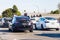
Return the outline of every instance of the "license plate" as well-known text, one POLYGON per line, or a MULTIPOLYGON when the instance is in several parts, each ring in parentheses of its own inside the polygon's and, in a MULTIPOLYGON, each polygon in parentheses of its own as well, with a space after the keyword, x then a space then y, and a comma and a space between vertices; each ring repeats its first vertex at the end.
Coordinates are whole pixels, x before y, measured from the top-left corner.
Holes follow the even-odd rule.
POLYGON ((26 23, 22 23, 24 25, 28 25, 26 23))

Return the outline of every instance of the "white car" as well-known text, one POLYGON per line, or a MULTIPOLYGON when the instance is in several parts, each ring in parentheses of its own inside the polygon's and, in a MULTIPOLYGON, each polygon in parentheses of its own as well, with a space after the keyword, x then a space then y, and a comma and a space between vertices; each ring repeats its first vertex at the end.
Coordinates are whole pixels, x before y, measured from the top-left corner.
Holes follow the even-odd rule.
POLYGON ((60 26, 58 20, 52 17, 40 17, 38 21, 37 21, 35 25, 35 29, 54 29, 59 30, 60 26))
POLYGON ((32 19, 31 17, 31 21, 33 24, 33 29, 35 29, 35 27, 36 21, 41 17, 33 17, 32 19))
POLYGON ((36 22, 39 18, 40 17, 34 17, 32 19, 31 17, 31 21, 33 22, 34 25, 36 22))

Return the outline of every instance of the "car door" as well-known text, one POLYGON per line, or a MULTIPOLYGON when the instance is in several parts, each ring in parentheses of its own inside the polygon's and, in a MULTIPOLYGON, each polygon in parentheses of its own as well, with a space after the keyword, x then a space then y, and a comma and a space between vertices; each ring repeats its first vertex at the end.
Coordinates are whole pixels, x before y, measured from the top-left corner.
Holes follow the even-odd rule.
POLYGON ((37 26, 35 26, 39 29, 41 29, 41 24, 42 24, 44 28, 46 24, 45 23, 45 18, 40 18, 36 23, 37 26))
POLYGON ((36 25, 37 29, 40 29, 41 27, 41 21, 39 20, 37 20, 36 25))

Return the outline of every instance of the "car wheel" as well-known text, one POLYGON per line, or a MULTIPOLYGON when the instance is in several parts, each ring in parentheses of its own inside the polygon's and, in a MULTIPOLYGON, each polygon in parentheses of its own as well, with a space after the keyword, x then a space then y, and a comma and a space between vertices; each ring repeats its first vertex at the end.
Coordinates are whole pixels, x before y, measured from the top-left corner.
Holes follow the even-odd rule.
POLYGON ((44 28, 42 23, 41 26, 42 31, 44 28))
POLYGON ((13 31, 10 29, 9 27, 9 31, 13 31))
POLYGON ((33 26, 30 26, 29 31, 29 32, 33 32, 33 26))
POLYGON ((57 28, 56 31, 59 31, 59 28, 57 28))
POLYGON ((28 30, 31 32, 33 32, 33 30, 28 30))

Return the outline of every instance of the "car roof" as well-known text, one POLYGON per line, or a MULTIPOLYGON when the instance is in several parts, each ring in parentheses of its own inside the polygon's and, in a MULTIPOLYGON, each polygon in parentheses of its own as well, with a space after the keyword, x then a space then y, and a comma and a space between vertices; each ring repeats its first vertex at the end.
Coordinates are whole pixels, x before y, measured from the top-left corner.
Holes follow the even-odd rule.
POLYGON ((15 16, 15 18, 19 18, 17 17, 22 18, 30 19, 30 17, 26 16, 15 16))

